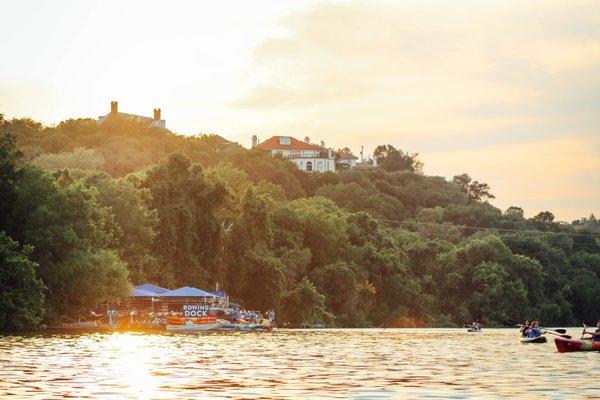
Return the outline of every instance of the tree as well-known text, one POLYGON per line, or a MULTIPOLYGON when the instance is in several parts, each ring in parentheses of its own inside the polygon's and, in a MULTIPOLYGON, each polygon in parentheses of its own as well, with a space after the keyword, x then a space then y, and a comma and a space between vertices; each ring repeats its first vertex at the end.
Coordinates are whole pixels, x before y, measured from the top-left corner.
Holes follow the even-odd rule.
MULTIPOLYGON (((301 242, 300 246, 308 248, 311 253, 310 269, 325 265, 339 259, 347 245, 346 213, 331 201, 321 197, 299 199, 290 203, 292 213, 288 213, 287 218, 282 218, 277 222, 284 224, 299 235, 301 242), (290 225, 285 224, 290 217, 297 221, 296 224, 290 225)), ((284 232, 277 234, 288 235, 289 230, 284 228, 284 232)))
POLYGON ((418 153, 411 153, 413 154, 406 153, 399 149, 397 149, 393 146, 388 144, 389 145, 381 145, 377 146, 372 155, 377 159, 378 165, 385 170, 390 172, 406 170, 412 172, 421 173, 423 168, 423 163, 418 158, 418 153))
POLYGON ((514 206, 510 206, 505 212, 504 214, 514 219, 519 220, 524 218, 524 210, 520 207, 514 206))
POLYGON ((84 186, 90 189, 99 205, 107 209, 111 216, 111 220, 114 224, 113 229, 113 237, 110 244, 110 248, 116 251, 120 257, 127 265, 131 281, 136 284, 148 282, 155 275, 158 268, 157 260, 152 251, 152 246, 155 235, 155 228, 158 222, 156 210, 150 210, 148 206, 151 201, 149 190, 139 188, 139 179, 133 175, 116 179, 103 172, 79 173, 77 177, 84 186))
POLYGON ((260 310, 279 309, 280 301, 283 294, 284 286, 284 267, 280 260, 270 254, 259 249, 253 249, 245 252, 241 260, 244 266, 242 273, 233 278, 242 282, 238 293, 239 299, 246 308, 260 310))
POLYGON ((110 303, 115 303, 129 296, 131 288, 128 279, 128 273, 126 264, 122 262, 114 251, 106 250, 101 250, 94 252, 77 252, 59 265, 61 282, 54 282, 54 292, 60 293, 60 297, 64 304, 59 308, 62 312, 74 315, 84 315, 87 310, 110 303))
POLYGON ((221 231, 222 227, 219 217, 219 211, 228 194, 225 186, 218 181, 207 179, 199 165, 192 165, 189 159, 176 152, 150 170, 141 183, 141 187, 149 190, 151 195, 150 208, 157 210, 158 221, 153 247, 159 261, 160 267, 151 279, 164 285, 184 285, 211 286, 217 281, 221 231))
POLYGON ((99 153, 92 149, 88 149, 81 147, 77 147, 71 152, 64 152, 57 154, 42 154, 33 160, 33 164, 37 165, 47 170, 52 171, 69 168, 73 168, 85 170, 99 170, 103 168, 105 163, 104 157, 99 153))
POLYGON ((539 213, 532 218, 534 222, 539 222, 543 224, 550 224, 554 222, 555 216, 550 212, 548 211, 544 211, 539 213))
POLYGON ((306 323, 311 324, 329 322, 332 320, 332 316, 325 310, 325 296, 319 293, 314 285, 308 278, 304 277, 295 288, 286 294, 282 300, 282 318, 283 322, 296 326, 306 323))
POLYGON ((21 250, 18 243, 10 238, 5 232, 0 231, 0 331, 9 331, 31 329, 36 329, 42 320, 45 311, 44 307, 45 287, 36 274, 37 264, 29 259, 31 248, 27 247, 21 250))
POLYGON ((336 314, 340 323, 345 326, 354 326, 364 324, 364 312, 370 304, 370 299, 374 293, 373 289, 360 274, 356 265, 340 261, 315 270, 313 274, 318 290, 326 296, 326 302, 327 308, 336 314))
POLYGON ((323 186, 316 191, 316 195, 328 198, 332 200, 340 206, 354 212, 363 211, 368 212, 378 217, 390 219, 401 219, 404 213, 404 207, 402 203, 395 198, 379 192, 371 192, 363 188, 355 182, 351 183, 339 183, 335 185, 327 185, 323 186))
MULTIPOLYGON (((48 311, 54 315, 68 314, 82 308, 95 306, 95 302, 87 302, 93 298, 100 299, 113 289, 102 285, 103 281, 93 276, 86 266, 92 266, 87 260, 95 259, 108 249, 113 239, 112 220, 107 209, 99 206, 90 190, 78 183, 62 187, 47 173, 37 167, 26 165, 21 170, 22 175, 15 183, 17 198, 11 206, 11 218, 0 222, 0 229, 3 229, 21 244, 32 246, 31 259, 39 264, 38 275, 50 291, 46 302, 48 311), (81 299, 75 299, 69 293, 72 288, 85 287, 89 279, 98 279, 98 284, 81 299)), ((114 253, 108 258, 104 257, 107 261, 94 266, 93 274, 100 275, 105 272, 115 281, 111 284, 122 289, 128 287, 127 270, 114 276, 115 265, 123 264, 114 253)), ((124 289, 119 292, 122 299, 129 295, 128 291, 124 289)))
POLYGON ((478 202, 483 201, 487 199, 494 199, 495 197, 490 191, 490 186, 486 183, 481 183, 477 181, 473 181, 471 177, 468 174, 464 173, 463 174, 454 176, 453 178, 453 182, 458 185, 463 192, 467 194, 470 201, 473 202, 478 202))
POLYGON ((259 254, 271 260, 271 249, 273 238, 271 223, 268 209, 269 197, 262 195, 257 195, 251 185, 246 191, 241 203, 241 210, 229 233, 225 244, 226 280, 226 287, 235 295, 243 295, 252 291, 252 285, 260 283, 249 279, 246 275, 255 273, 248 270, 248 261, 254 260, 253 267, 258 268, 261 264, 267 262, 264 258, 259 260, 259 254))
POLYGON ((20 175, 19 166, 23 154, 17 149, 14 137, 9 133, 4 131, 3 126, 5 122, 1 113, 0 115, 0 221, 10 219, 10 210, 12 205, 15 201, 17 196, 15 184, 20 175))

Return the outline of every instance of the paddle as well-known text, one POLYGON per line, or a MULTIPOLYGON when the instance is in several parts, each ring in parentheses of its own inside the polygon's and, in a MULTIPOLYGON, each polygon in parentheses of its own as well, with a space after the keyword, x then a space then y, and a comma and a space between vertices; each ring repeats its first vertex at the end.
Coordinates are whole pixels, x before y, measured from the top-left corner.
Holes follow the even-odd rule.
MULTIPOLYGON (((514 322, 514 321, 507 320, 502 323, 506 326, 508 326, 512 325, 516 327, 522 327, 525 325, 514 322)), ((565 334, 566 333, 566 329, 561 328, 553 329, 543 328, 546 330, 550 330, 557 333, 561 334, 565 334)))
POLYGON ((583 322, 582 320, 583 329, 582 336, 581 334, 581 339, 583 340, 586 333, 587 333, 587 329, 588 327, 585 320, 583 322))
POLYGON ((549 334, 562 337, 563 338, 568 339, 572 339, 572 336, 564 334, 560 334, 552 332, 553 331, 544 330, 543 333, 546 334, 546 333, 549 334))

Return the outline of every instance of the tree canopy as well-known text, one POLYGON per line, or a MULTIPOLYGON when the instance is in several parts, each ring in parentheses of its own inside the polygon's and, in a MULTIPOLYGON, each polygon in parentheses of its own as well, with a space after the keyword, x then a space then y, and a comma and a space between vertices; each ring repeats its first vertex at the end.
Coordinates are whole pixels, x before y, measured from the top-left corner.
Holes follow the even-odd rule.
POLYGON ((366 171, 348 170, 332 173, 304 173, 286 160, 254 149, 247 150, 216 135, 181 136, 117 118, 102 125, 91 119, 66 120, 50 128, 29 119, 0 120, 0 311, 0 330, 29 329, 64 315, 77 315, 96 305, 119 301, 127 297, 131 283, 149 282, 166 286, 192 285, 208 289, 218 283, 246 308, 276 309, 283 324, 330 323, 340 326, 458 326, 475 319, 494 326, 506 319, 535 318, 549 326, 593 319, 600 289, 600 223, 594 214, 568 224, 558 222, 549 210, 528 219, 524 210, 514 205, 503 212, 488 201, 495 198, 489 185, 462 174, 450 180, 424 174, 418 157, 389 145, 378 146, 375 153, 380 168, 366 171))

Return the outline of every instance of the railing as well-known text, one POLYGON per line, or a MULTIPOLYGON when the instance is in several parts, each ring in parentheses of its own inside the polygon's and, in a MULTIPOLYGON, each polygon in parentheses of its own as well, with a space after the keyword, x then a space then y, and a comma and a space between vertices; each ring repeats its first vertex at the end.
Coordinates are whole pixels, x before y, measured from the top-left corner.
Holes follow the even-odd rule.
POLYGON ((328 152, 326 151, 321 151, 316 154, 314 153, 309 154, 303 153, 290 153, 286 154, 280 153, 279 155, 285 158, 329 158, 328 156, 328 152))

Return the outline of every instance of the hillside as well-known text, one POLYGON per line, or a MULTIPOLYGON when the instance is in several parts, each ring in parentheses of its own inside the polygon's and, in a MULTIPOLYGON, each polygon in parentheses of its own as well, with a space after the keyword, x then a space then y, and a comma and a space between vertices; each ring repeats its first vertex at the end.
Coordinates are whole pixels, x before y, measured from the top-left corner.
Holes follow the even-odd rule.
MULTIPOLYGON (((32 327, 49 318, 81 311, 102 301, 114 301, 127 294, 128 283, 151 282, 165 286, 188 285, 211 288, 218 282, 247 308, 278 310, 283 323, 330 321, 340 326, 404 326, 461 325, 476 318, 487 324, 500 324, 504 319, 539 318, 548 324, 568 324, 596 317, 594 308, 600 295, 600 222, 593 216, 566 224, 557 223, 548 211, 527 220, 517 205, 502 212, 487 201, 493 198, 490 188, 464 174, 451 181, 400 168, 316 174, 305 174, 286 161, 228 142, 217 135, 186 137, 155 129, 146 129, 126 120, 115 120, 100 126, 94 119, 67 120, 51 128, 29 120, 0 120, 2 176, 0 255, 19 247, 23 265, 22 284, 39 292, 46 300, 37 314, 27 316, 32 327)), ((16 301, 12 315, 4 317, 2 325, 10 329, 21 308, 16 301)), ((10 289, 14 278, 3 277, 0 284, 10 289)))

